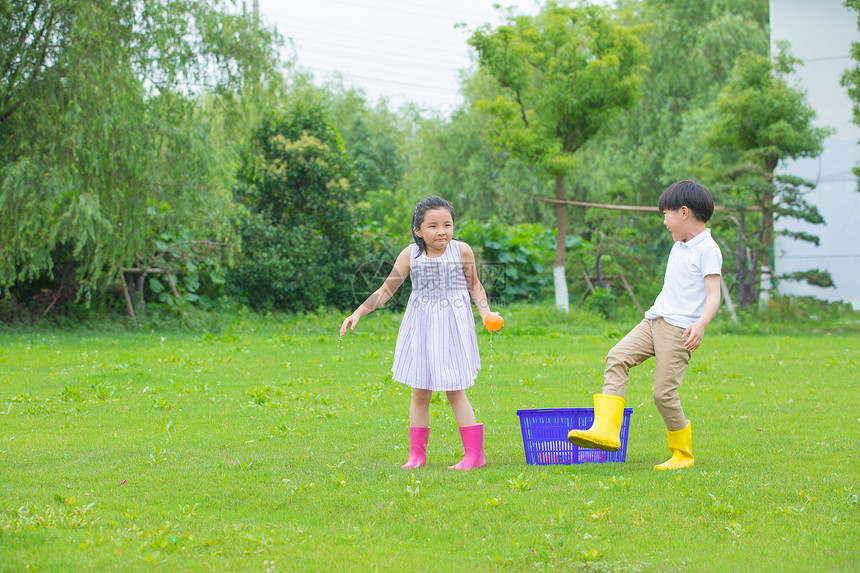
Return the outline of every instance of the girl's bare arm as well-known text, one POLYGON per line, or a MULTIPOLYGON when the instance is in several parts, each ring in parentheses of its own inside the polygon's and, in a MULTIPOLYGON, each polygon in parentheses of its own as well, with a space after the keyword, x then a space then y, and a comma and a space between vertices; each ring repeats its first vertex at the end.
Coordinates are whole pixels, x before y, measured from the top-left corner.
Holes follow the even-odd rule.
POLYGON ((461 259, 468 289, 472 298, 476 305, 480 314, 482 321, 486 315, 490 313, 489 304, 485 290, 478 276, 476 263, 473 251, 469 245, 459 241, 461 259))
POLYGON ((410 271, 410 256, 411 248, 407 247, 398 255, 393 268, 389 275, 380 287, 373 293, 355 310, 353 314, 346 318, 343 323, 339 334, 343 336, 348 328, 353 331, 360 318, 375 310, 385 304, 404 282, 410 271))

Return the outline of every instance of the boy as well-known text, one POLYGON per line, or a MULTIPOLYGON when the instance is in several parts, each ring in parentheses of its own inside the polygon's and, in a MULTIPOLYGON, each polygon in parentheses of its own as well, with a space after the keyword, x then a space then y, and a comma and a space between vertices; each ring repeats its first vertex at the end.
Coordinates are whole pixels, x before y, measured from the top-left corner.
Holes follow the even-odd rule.
POLYGON ((616 451, 620 448, 620 434, 629 369, 642 363, 651 356, 655 356, 654 402, 663 418, 667 431, 667 439, 672 458, 662 464, 656 465, 654 470, 667 470, 693 467, 691 424, 685 417, 677 392, 692 352, 700 346, 705 329, 717 312, 720 302, 721 252, 706 224, 715 210, 710 191, 697 182, 685 180, 673 184, 664 191, 658 201, 658 208, 664 215, 664 223, 676 241, 669 255, 663 287, 654 304, 645 314, 645 318, 611 349, 606 359, 603 393, 594 395, 595 423, 587 430, 571 430, 568 435, 569 442, 582 447, 616 451))

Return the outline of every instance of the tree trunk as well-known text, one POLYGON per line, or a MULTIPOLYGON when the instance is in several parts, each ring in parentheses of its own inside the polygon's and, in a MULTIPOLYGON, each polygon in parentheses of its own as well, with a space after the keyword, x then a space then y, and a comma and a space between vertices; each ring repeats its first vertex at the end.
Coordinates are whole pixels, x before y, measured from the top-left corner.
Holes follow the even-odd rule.
MULTIPOLYGON (((565 203, 557 203, 557 240, 554 267, 554 276, 555 296, 557 308, 565 313, 569 312, 569 299, 565 271, 566 245, 567 217, 567 209, 565 203)), ((557 175, 555 180, 556 186, 556 200, 565 201, 564 177, 557 175)))
POLYGON ((737 218, 737 241, 735 257, 737 266, 736 273, 736 280, 738 304, 743 307, 746 272, 746 261, 744 244, 745 224, 745 215, 743 211, 740 211, 737 218))
POLYGON ((772 247, 774 219, 773 210, 774 192, 768 191, 762 197, 762 253, 761 258, 762 266, 766 267, 769 273, 772 267, 771 252, 772 247))
POLYGON ((737 222, 738 226, 738 239, 736 251, 737 271, 737 292, 738 304, 742 309, 752 304, 756 301, 756 295, 755 286, 758 274, 750 264, 746 242, 746 229, 745 214, 742 210, 738 216, 737 222))
POLYGON ((605 283, 601 261, 602 254, 595 254, 595 274, 596 278, 595 280, 598 286, 602 288, 607 288, 606 281, 605 283))
POLYGON ((142 272, 137 275, 136 280, 137 284, 138 300, 140 311, 141 316, 146 316, 146 305, 144 297, 144 293, 145 281, 146 274, 142 272))
POLYGON ((752 294, 752 299, 749 304, 758 303, 761 291, 763 277, 765 268, 762 263, 763 258, 769 251, 767 247, 763 247, 766 230, 763 225, 756 238, 758 242, 756 248, 753 249, 750 258, 750 274, 749 279, 750 285, 749 289, 752 294))
POLYGON ((768 295, 773 285, 774 268, 771 254, 773 249, 775 199, 774 172, 778 164, 778 157, 771 156, 765 159, 766 179, 770 185, 762 197, 762 206, 761 263, 758 269, 759 282, 757 286, 761 291, 765 304, 768 295))
MULTIPOLYGON (((136 277, 136 285, 134 290, 138 293, 138 303, 141 316, 145 316, 146 312, 144 295, 145 277, 145 272, 139 272, 136 277)), ((139 258, 135 256, 135 264, 139 269, 141 266, 139 258)))
POLYGON ((121 272, 121 283, 124 297, 126 304, 127 310, 134 326, 137 326, 132 300, 130 296, 129 291, 127 279, 124 272, 121 272))
POLYGON ((761 250, 757 248, 752 250, 750 257, 748 280, 748 285, 747 290, 749 294, 749 299, 746 305, 752 305, 758 303, 758 296, 761 279, 761 250))

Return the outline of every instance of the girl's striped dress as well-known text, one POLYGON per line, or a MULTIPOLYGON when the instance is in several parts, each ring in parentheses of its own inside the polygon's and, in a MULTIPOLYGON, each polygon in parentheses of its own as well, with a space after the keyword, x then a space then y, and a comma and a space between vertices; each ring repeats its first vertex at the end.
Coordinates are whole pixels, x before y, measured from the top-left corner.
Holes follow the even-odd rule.
POLYGON ((452 239, 443 255, 437 258, 428 258, 415 243, 411 247, 411 270, 412 292, 398 334, 392 371, 394 379, 415 388, 436 391, 460 390, 473 386, 480 364, 474 317, 459 250, 459 242, 452 239))

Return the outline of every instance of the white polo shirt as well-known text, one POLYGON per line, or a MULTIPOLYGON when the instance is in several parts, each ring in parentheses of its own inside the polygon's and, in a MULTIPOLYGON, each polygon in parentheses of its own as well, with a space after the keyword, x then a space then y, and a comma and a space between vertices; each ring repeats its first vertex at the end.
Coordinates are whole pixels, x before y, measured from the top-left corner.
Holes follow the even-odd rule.
POLYGON ((722 259, 721 250, 711 236, 711 229, 707 229, 686 242, 675 242, 669 256, 662 289, 653 305, 644 315, 649 319, 663 317, 666 322, 678 327, 686 328, 698 320, 702 315, 707 296, 704 278, 709 275, 721 275, 722 259))

